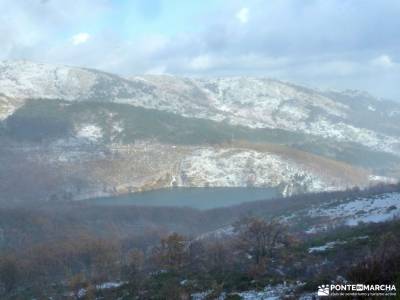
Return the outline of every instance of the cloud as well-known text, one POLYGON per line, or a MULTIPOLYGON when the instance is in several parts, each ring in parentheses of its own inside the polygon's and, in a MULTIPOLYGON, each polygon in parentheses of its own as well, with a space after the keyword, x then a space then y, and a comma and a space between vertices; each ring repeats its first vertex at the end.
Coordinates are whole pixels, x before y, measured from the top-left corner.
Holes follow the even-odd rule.
POLYGON ((153 67, 145 71, 144 74, 149 75, 161 75, 166 74, 166 66, 161 65, 159 66, 153 67))
POLYGON ((364 0, 361 4, 355 1, 327 0, 300 1, 296 0, 267 1, 263 0, 240 1, 218 1, 206 0, 187 4, 191 10, 177 8, 175 1, 151 0, 133 0, 122 5, 120 1, 102 0, 62 1, 19 0, 11 1, 0 1, 0 59, 23 59, 96 68, 128 76, 133 74, 154 73, 167 73, 181 75, 222 76, 252 75, 270 77, 318 86, 340 88, 359 88, 379 92, 381 96, 396 97, 400 99, 400 91, 397 87, 400 76, 400 40, 393 38, 400 27, 400 0, 364 0))
POLYGON ((202 55, 195 57, 190 61, 189 66, 191 69, 196 70, 205 70, 210 69, 213 65, 213 63, 211 57, 208 55, 202 55))
POLYGON ((391 68, 395 66, 395 64, 390 56, 385 54, 383 54, 375 58, 371 61, 372 65, 379 67, 386 68, 391 68))
POLYGON ((244 24, 248 22, 249 18, 249 9, 247 7, 243 7, 236 13, 236 17, 239 21, 240 23, 244 24))
POLYGON ((86 33, 80 33, 73 35, 71 39, 72 44, 76 46, 87 42, 90 38, 91 37, 90 34, 86 33))

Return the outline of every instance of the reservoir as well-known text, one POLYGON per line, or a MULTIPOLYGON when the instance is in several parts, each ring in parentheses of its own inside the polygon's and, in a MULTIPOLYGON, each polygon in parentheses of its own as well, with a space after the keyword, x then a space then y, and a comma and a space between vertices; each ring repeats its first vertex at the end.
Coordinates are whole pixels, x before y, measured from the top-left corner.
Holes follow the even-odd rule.
POLYGON ((220 207, 230 206, 252 201, 269 199, 281 196, 276 188, 232 187, 177 187, 144 192, 134 193, 127 195, 90 199, 85 201, 99 205, 119 205, 156 206, 188 207, 205 210, 220 207))

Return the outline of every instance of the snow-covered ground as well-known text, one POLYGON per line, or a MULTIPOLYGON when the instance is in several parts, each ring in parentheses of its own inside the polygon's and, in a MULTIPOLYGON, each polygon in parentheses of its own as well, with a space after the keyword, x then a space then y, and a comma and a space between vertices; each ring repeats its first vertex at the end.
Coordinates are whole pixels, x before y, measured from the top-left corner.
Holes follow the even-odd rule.
POLYGON ((400 216, 400 193, 387 193, 385 194, 368 198, 362 198, 349 201, 345 203, 329 203, 312 209, 308 211, 308 216, 313 218, 318 217, 325 217, 331 222, 342 224, 350 226, 354 226, 360 223, 379 222, 383 222, 400 216))
MULTIPOLYGON (((115 289, 120 287, 127 282, 117 281, 119 282, 106 282, 96 285, 95 288, 96 290, 100 290, 115 289)), ((76 295, 78 299, 84 299, 87 293, 88 292, 86 288, 81 288, 77 293, 77 295, 76 295)), ((74 293, 70 293, 70 296, 74 296, 74 293)))
POLYGON ((343 241, 331 241, 333 242, 328 242, 325 244, 320 246, 310 247, 308 250, 309 253, 320 252, 324 252, 335 247, 337 245, 344 244, 347 242, 343 241))
MULTIPOLYGON (((266 286, 263 290, 258 291, 254 290, 240 292, 229 294, 232 295, 236 295, 240 297, 244 300, 277 300, 286 298, 291 299, 296 298, 302 300, 311 300, 316 295, 310 294, 296 294, 296 290, 302 287, 305 284, 301 282, 298 282, 294 284, 289 284, 285 283, 274 285, 270 285, 266 286)), ((195 293, 191 295, 192 300, 205 300, 209 294, 209 292, 205 292, 195 293)), ((227 294, 223 293, 216 300, 223 300, 227 298, 227 294)))
POLYGON ((265 287, 263 291, 248 291, 237 293, 243 300, 278 300, 283 298, 284 297, 294 296, 293 293, 296 288, 298 288, 298 285, 294 285, 278 284, 280 285, 273 286, 269 286, 265 287))
POLYGON ((186 181, 189 185, 202 186, 223 186, 227 187, 242 186, 276 187, 284 183, 287 187, 284 191, 284 195, 290 195, 296 188, 311 192, 326 190, 333 190, 343 188, 342 186, 332 186, 331 181, 318 174, 313 172, 294 162, 271 153, 245 149, 232 148, 228 149, 200 148, 184 159, 181 164, 181 173, 185 173, 186 181))
POLYGON ((77 137, 86 139, 92 142, 96 142, 100 140, 103 137, 102 128, 94 124, 86 124, 80 128, 77 132, 77 137))
POLYGON ((222 239, 232 237, 235 233, 234 228, 232 225, 228 225, 228 226, 209 232, 203 234, 197 237, 196 240, 211 239, 222 239))
POLYGON ((7 62, 0 62, 0 89, 2 93, 10 97, 19 98, 47 98, 73 100, 86 95, 96 82, 96 74, 88 70, 72 67, 35 63, 27 61, 9 61, 7 62))
MULTIPOLYGON (((310 247, 308 250, 309 253, 315 253, 324 252, 331 249, 335 248, 337 246, 344 245, 342 244, 347 244, 347 241, 342 241, 338 240, 340 241, 332 241, 328 242, 323 245, 319 246, 310 247)), ((367 239, 370 237, 366 236, 360 236, 350 239, 353 240, 362 240, 367 239)))

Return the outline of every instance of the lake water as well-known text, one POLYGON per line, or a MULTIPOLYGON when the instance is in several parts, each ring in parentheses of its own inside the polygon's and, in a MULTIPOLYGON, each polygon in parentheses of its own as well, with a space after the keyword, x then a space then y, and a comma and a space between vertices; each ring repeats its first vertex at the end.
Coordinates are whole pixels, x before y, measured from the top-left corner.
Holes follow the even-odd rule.
POLYGON ((175 188, 163 189, 120 196, 108 197, 92 199, 86 201, 100 205, 129 205, 152 206, 164 206, 189 207, 199 209, 208 209, 220 207, 224 207, 257 200, 270 199, 279 196, 278 190, 274 188, 260 188, 240 187, 228 188, 224 187, 218 188, 209 188, 175 188))

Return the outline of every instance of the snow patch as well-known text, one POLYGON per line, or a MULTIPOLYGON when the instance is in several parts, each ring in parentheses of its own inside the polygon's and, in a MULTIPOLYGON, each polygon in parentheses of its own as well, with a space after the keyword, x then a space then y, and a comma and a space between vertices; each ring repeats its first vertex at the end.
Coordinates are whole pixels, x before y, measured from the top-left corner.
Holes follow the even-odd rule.
POLYGON ((311 192, 326 190, 331 190, 341 188, 338 186, 332 186, 331 182, 325 181, 323 177, 308 170, 303 166, 274 154, 266 152, 259 152, 254 150, 233 148, 218 149, 212 148, 200 148, 184 159, 181 164, 181 175, 184 179, 182 183, 191 186, 230 187, 246 186, 265 187, 283 187, 283 193, 287 196, 300 190, 311 192))
POLYGON ((325 244, 320 246, 310 247, 308 250, 309 253, 320 252, 324 252, 335 247, 337 245, 344 244, 347 242, 343 241, 332 241, 334 242, 329 242, 325 244))
POLYGON ((102 130, 99 126, 92 124, 87 124, 80 128, 77 133, 77 137, 80 138, 86 139, 90 141, 95 142, 99 141, 103 136, 103 134, 102 130))
POLYGON ((362 198, 350 201, 346 203, 330 203, 310 210, 307 214, 311 217, 326 217, 333 221, 350 226, 355 226, 362 222, 367 223, 374 223, 383 222, 398 217, 400 213, 400 193, 393 192, 369 198, 362 198))

